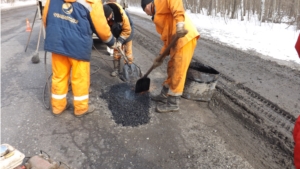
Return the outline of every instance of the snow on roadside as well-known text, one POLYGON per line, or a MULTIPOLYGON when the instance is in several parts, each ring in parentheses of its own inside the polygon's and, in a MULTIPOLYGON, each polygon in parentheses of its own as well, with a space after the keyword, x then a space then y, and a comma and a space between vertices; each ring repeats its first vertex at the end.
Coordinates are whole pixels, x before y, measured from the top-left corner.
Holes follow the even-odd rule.
MULTIPOLYGON (((256 52, 276 59, 294 62, 295 63, 300 64, 300 59, 295 49, 295 44, 300 33, 300 31, 295 31, 293 26, 289 26, 285 24, 263 23, 261 24, 254 20, 248 21, 241 21, 235 20, 225 19, 221 17, 214 17, 198 14, 190 13, 188 10, 187 13, 190 16, 202 37, 228 45, 245 51, 249 50, 256 51, 256 52)), ((27 6, 36 4, 36 0, 21 1, 17 1, 13 4, 9 3, 1 3, 1 9, 7 9, 24 6, 27 6)), ((128 10, 131 12, 137 13, 140 15, 147 17, 143 10, 138 6, 129 6, 128 10)))
MULTIPOLYGON (((270 57, 276 59, 294 62, 295 63, 300 64, 300 59, 295 49, 295 45, 300 31, 295 31, 293 26, 289 26, 285 24, 262 23, 261 26, 259 22, 251 21, 242 21, 226 19, 219 17, 214 17, 191 13, 188 10, 187 13, 191 18, 200 33, 201 37, 213 40, 245 51, 249 50, 256 51, 256 52, 270 57)), ((130 6, 128 10, 132 12, 141 14, 146 16, 143 10, 139 7, 134 6, 130 6)))
POLYGON ((1 10, 9 9, 19 7, 25 6, 29 6, 32 5, 37 4, 37 1, 35 0, 21 1, 17 1, 17 0, 13 3, 1 3, 1 10))

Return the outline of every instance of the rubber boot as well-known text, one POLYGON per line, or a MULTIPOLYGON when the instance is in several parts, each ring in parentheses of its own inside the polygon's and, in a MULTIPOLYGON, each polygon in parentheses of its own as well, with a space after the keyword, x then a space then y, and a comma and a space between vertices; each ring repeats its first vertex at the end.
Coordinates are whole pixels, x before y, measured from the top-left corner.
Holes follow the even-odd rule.
POLYGON ((161 105, 157 105, 156 110, 157 112, 162 113, 175 112, 179 111, 179 104, 181 96, 168 96, 167 101, 167 103, 161 105))
POLYGON ((168 95, 167 94, 169 90, 170 89, 164 86, 163 87, 160 94, 153 96, 151 96, 151 100, 165 103, 167 102, 168 95))
POLYGON ((120 60, 113 60, 114 67, 114 71, 111 73, 111 77, 112 75, 113 77, 118 76, 120 68, 120 60))

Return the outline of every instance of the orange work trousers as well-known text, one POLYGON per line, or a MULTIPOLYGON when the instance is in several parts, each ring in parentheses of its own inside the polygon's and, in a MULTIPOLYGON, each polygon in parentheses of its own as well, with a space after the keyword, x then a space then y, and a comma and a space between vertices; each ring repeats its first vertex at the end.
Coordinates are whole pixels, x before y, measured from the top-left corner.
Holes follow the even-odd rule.
MULTIPOLYGON (((129 64, 132 64, 133 60, 132 51, 132 41, 133 40, 129 41, 123 45, 123 50, 125 51, 125 55, 127 56, 129 64)), ((121 59, 121 55, 117 49, 114 49, 114 55, 113 53, 114 57, 114 60, 119 60, 121 59)))
POLYGON ((73 101, 74 107, 74 113, 77 115, 84 113, 88 110, 89 91, 90 81, 90 62, 78 60, 65 56, 58 54, 52 53, 52 70, 53 74, 52 79, 52 97, 51 101, 52 105, 52 110, 54 114, 59 114, 65 109, 67 102, 67 98, 66 98, 68 91, 69 79, 71 79, 72 91, 74 97, 73 101), (71 74, 71 78, 70 77, 71 74))
POLYGON ((167 72, 168 76, 166 80, 165 80, 163 84, 164 86, 169 88, 169 93, 167 94, 174 96, 181 96, 183 92, 186 79, 187 70, 188 70, 190 63, 194 53, 195 48, 197 44, 197 38, 194 38, 185 45, 180 49, 178 49, 175 53, 171 53, 170 55, 170 59, 168 63, 167 72))

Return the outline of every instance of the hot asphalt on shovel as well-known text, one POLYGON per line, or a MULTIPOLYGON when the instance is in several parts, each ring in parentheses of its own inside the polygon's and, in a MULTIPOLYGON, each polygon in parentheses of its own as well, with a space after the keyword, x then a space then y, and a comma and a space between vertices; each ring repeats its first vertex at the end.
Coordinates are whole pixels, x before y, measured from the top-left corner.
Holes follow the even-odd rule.
MULTIPOLYGON (((150 86, 150 78, 147 77, 153 69, 161 65, 159 63, 163 61, 163 60, 168 54, 170 50, 175 44, 179 38, 179 37, 175 35, 171 42, 168 46, 160 56, 159 58, 158 58, 154 61, 152 66, 143 77, 136 82, 135 91, 135 93, 139 93, 144 92, 149 90, 150 86)), ((187 31, 186 32, 187 34, 187 31)))

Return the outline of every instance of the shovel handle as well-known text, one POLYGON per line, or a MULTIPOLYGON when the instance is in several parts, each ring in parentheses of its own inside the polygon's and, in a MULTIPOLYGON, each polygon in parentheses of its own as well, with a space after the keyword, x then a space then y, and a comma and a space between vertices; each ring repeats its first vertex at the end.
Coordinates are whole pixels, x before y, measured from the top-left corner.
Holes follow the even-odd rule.
POLYGON ((127 56, 124 54, 123 50, 119 47, 117 47, 117 49, 119 52, 119 54, 120 52, 122 56, 127 64, 129 63, 127 56))
MULTIPOLYGON (((160 61, 165 58, 168 54, 170 50, 175 44, 179 38, 179 37, 175 35, 175 36, 172 40, 171 42, 163 52, 158 59, 160 61)), ((155 64, 155 62, 154 62, 150 69, 149 69, 143 77, 144 78, 146 78, 151 72, 151 71, 157 67, 155 64)))

